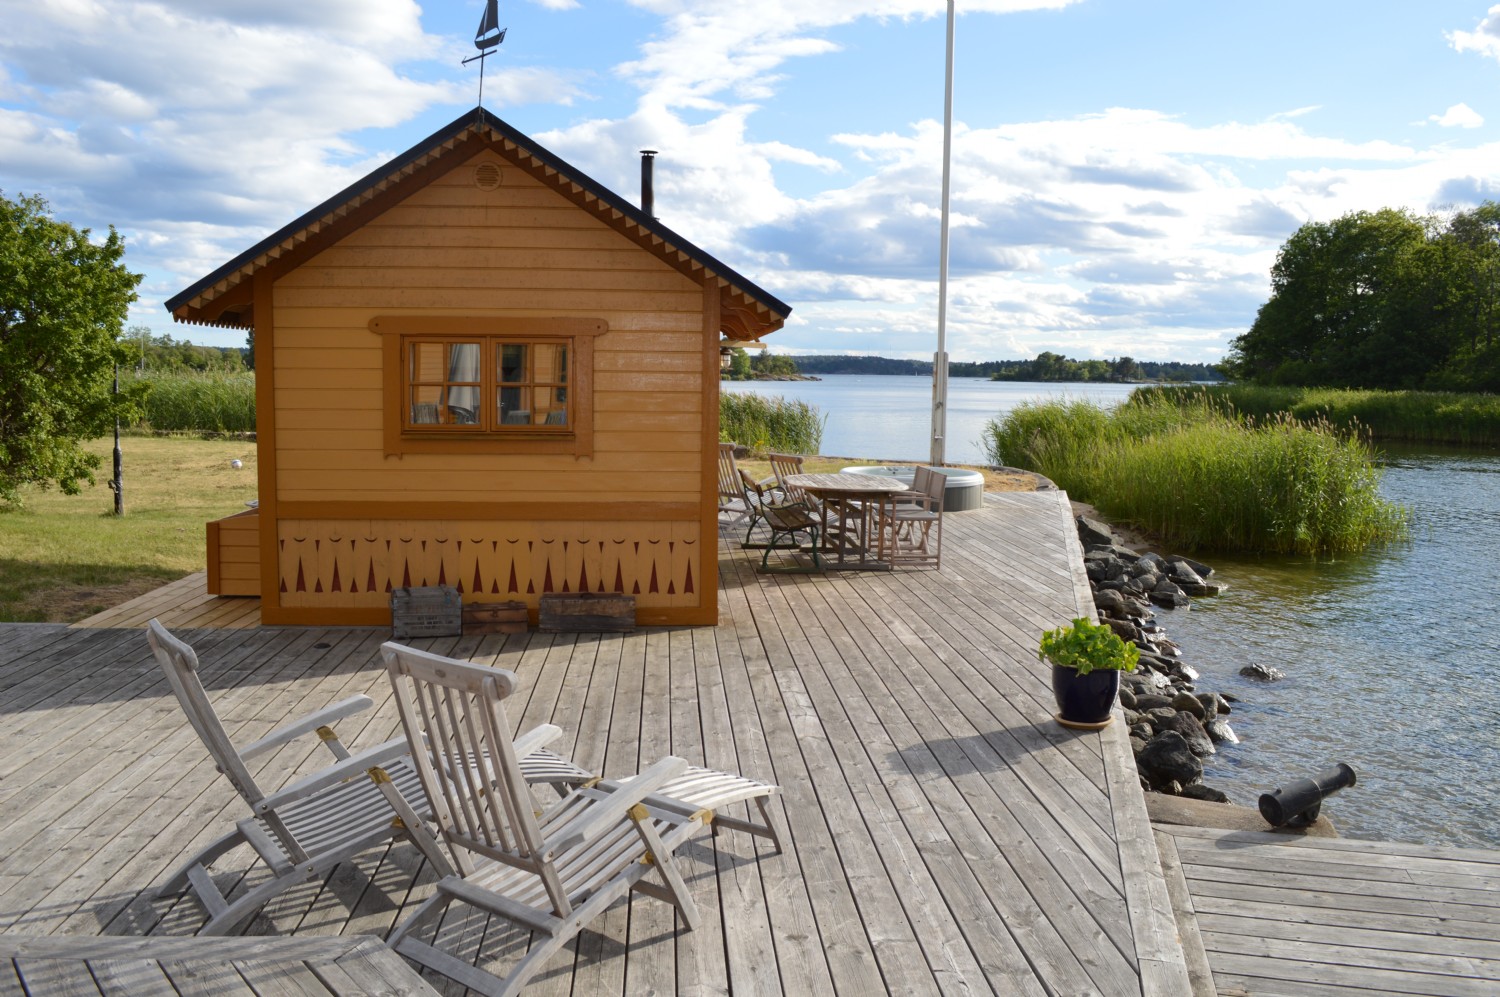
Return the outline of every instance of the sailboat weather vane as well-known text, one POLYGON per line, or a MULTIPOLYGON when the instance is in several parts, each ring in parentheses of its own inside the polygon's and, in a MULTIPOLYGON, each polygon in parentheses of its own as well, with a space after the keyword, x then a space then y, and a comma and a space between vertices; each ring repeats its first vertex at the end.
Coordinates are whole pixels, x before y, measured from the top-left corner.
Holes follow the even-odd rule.
POLYGON ((479 88, 479 106, 482 106, 485 60, 504 41, 507 29, 498 28, 498 0, 486 0, 485 10, 474 39, 474 44, 480 54, 462 60, 463 66, 477 60, 481 64, 479 88))

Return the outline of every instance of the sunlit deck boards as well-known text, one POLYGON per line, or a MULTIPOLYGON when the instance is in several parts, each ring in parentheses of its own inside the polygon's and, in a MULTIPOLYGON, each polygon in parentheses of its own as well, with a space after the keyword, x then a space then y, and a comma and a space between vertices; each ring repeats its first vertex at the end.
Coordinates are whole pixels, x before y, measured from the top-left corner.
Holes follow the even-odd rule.
POLYGON ((1183 927, 1200 937, 1214 983, 1221 994, 1292 995, 1420 994, 1427 995, 1492 995, 1500 992, 1500 853, 1342 839, 1308 838, 1161 825, 1157 832, 1165 862, 1182 870, 1188 895, 1183 927))
POLYGON ((258 599, 242 597, 220 597, 207 594, 205 572, 197 572, 73 624, 80 628, 140 627, 155 616, 170 628, 204 628, 242 629, 257 627, 261 624, 258 599))
MULTIPOLYGON (((993 498, 985 509, 948 518, 943 570, 841 575, 757 575, 750 553, 726 543, 721 558, 721 624, 715 628, 652 629, 629 635, 543 635, 431 640, 422 645, 518 670, 523 726, 552 721, 569 733, 576 760, 612 775, 628 773, 668 752, 784 786, 777 807, 791 845, 780 857, 734 832, 692 843, 682 857, 705 922, 691 934, 675 929, 670 908, 642 898, 611 912, 540 976, 528 993, 729 990, 738 993, 1183 993, 1187 974, 1122 730, 1077 734, 1053 725, 1047 672, 1033 654, 1038 632, 1078 614, 1086 598, 1065 501, 1057 493, 993 498)), ((0 931, 46 934, 188 933, 203 921, 195 902, 147 902, 140 893, 222 824, 232 799, 175 707, 137 629, 0 628, 0 806, 0 931)), ((364 691, 380 703, 373 716, 339 730, 361 746, 392 736, 398 725, 375 657, 382 631, 205 629, 183 634, 200 650, 205 683, 235 737, 250 739, 312 706, 364 691)), ((414 850, 401 844, 276 901, 250 932, 320 935, 386 932, 431 886, 414 850)))

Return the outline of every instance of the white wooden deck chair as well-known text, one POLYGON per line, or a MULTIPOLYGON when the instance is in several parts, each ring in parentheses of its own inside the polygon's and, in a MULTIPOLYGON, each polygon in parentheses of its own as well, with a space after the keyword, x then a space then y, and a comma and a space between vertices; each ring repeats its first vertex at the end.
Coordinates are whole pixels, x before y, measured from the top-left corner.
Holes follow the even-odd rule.
POLYGON ((911 490, 896 495, 893 504, 886 510, 880 527, 883 532, 892 563, 910 565, 928 565, 940 569, 942 525, 942 509, 947 480, 946 476, 930 467, 918 466, 915 470, 911 490))
POLYGON ((515 673, 386 643, 382 649, 395 690, 398 708, 428 802, 461 873, 439 881, 434 895, 392 934, 388 943, 402 955, 480 993, 496 997, 516 994, 547 959, 604 909, 632 889, 675 905, 689 930, 697 923, 697 909, 675 864, 674 849, 711 819, 707 812, 685 813, 653 807, 646 800, 687 767, 684 760, 667 756, 644 773, 610 788, 577 788, 540 814, 522 778, 502 701, 515 689, 515 673), (498 977, 417 937, 456 900, 531 931, 530 946, 504 977, 498 977), (655 869, 660 884, 645 879, 655 869))
MULTIPOLYGON (((187 861, 155 891, 155 896, 174 895, 191 888, 211 917, 197 934, 221 935, 232 931, 269 900, 292 886, 319 877, 354 854, 404 832, 440 871, 451 870, 444 853, 420 821, 402 827, 384 794, 365 775, 370 766, 382 766, 394 781, 392 787, 415 802, 423 799, 420 784, 404 736, 352 755, 329 725, 373 705, 369 696, 352 696, 285 726, 242 748, 233 743, 207 696, 199 678, 197 653, 153 619, 148 624, 148 641, 178 701, 219 771, 226 776, 246 803, 251 814, 187 861), (246 763, 304 735, 316 733, 332 755, 332 765, 269 793, 263 790, 246 763), (230 900, 221 893, 208 870, 215 860, 240 844, 249 844, 271 872, 271 879, 230 900)), ((539 749, 551 731, 528 737, 525 747, 531 780, 561 785, 590 779, 590 774, 557 755, 539 749)))
POLYGON ((718 512, 721 526, 736 526, 749 520, 753 529, 755 508, 746 496, 735 456, 736 444, 720 442, 718 446, 718 512))

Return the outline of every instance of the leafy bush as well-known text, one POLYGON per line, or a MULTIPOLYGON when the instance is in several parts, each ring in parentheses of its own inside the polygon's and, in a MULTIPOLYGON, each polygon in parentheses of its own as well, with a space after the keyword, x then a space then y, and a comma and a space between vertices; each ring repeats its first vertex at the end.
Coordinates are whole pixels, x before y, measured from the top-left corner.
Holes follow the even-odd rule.
POLYGON ((820 414, 814 405, 781 397, 727 391, 720 394, 720 441, 736 442, 756 453, 776 452, 798 454, 819 454, 826 416, 820 414))
POLYGON ((1038 659, 1063 667, 1076 669, 1081 677, 1095 670, 1111 670, 1134 671, 1139 659, 1139 652, 1137 647, 1122 640, 1109 625, 1091 623, 1085 618, 1075 618, 1069 626, 1046 631, 1041 636, 1038 651, 1038 659))

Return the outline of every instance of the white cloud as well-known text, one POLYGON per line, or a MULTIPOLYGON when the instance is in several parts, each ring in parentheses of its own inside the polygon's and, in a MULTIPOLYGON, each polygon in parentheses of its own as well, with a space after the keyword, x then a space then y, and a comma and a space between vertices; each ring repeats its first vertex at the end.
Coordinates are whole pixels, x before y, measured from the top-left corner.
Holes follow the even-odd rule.
POLYGON ((1442 115, 1433 115, 1428 119, 1443 127, 1480 128, 1484 123, 1484 118, 1465 103, 1460 103, 1449 107, 1442 115))
POLYGON ((1476 52, 1482 55, 1500 60, 1500 4, 1489 8, 1487 15, 1483 18, 1472 32, 1460 30, 1456 30, 1447 34, 1447 38, 1454 49, 1459 52, 1476 52))

